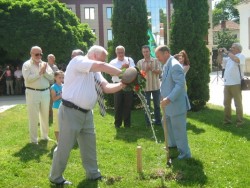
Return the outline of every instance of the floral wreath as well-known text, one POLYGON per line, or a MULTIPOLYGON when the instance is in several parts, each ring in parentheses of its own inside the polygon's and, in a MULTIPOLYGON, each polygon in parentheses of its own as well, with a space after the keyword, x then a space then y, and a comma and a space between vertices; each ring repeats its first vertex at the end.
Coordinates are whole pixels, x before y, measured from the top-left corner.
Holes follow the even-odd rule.
MULTIPOLYGON (((138 67, 134 67, 137 71, 137 75, 134 81, 129 84, 127 84, 127 86, 122 90, 127 91, 132 91, 132 90, 137 93, 140 93, 146 86, 146 72, 142 70, 139 70, 138 67)), ((127 68, 122 69, 122 73, 122 75, 121 73, 122 76, 126 69, 127 68)))

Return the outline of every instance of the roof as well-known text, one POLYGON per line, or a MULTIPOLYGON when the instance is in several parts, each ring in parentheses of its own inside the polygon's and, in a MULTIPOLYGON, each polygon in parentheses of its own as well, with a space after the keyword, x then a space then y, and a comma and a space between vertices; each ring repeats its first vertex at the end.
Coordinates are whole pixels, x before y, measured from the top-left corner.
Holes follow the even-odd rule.
MULTIPOLYGON (((225 21, 225 28, 231 30, 239 30, 240 29, 240 25, 237 23, 233 21, 229 20, 225 21)), ((213 31, 221 31, 222 30, 221 23, 219 24, 215 26, 214 25, 213 31)))

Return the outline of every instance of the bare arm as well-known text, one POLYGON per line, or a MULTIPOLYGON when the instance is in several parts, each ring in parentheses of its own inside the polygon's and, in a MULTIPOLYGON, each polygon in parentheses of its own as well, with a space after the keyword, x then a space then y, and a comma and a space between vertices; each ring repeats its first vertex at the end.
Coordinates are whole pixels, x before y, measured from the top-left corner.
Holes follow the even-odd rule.
POLYGON ((104 93, 115 93, 125 88, 126 86, 126 85, 120 82, 121 83, 114 83, 102 82, 102 88, 104 93))
POLYGON ((239 64, 240 64, 240 59, 236 56, 233 54, 229 52, 228 54, 228 58, 229 57, 235 62, 239 64))
POLYGON ((51 89, 51 96, 53 101, 54 101, 58 100, 62 98, 62 95, 61 94, 57 96, 56 97, 56 93, 55 90, 51 89))
POLYGON ((229 55, 227 56, 230 57, 234 62, 239 63, 240 63, 240 59, 232 53, 229 51, 228 52, 226 48, 223 48, 224 52, 229 55))
POLYGON ((107 63, 101 62, 94 62, 90 70, 90 72, 103 72, 107 73, 111 75, 119 76, 122 72, 121 70, 107 63))

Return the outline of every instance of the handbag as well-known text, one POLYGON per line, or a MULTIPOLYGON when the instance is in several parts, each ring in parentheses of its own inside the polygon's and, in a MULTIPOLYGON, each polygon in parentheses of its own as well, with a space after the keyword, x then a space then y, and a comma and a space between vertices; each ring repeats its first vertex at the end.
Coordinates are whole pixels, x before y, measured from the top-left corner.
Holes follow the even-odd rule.
POLYGON ((237 66, 239 66, 239 70, 241 81, 241 90, 250 90, 250 79, 246 77, 243 77, 241 76, 240 65, 237 66))

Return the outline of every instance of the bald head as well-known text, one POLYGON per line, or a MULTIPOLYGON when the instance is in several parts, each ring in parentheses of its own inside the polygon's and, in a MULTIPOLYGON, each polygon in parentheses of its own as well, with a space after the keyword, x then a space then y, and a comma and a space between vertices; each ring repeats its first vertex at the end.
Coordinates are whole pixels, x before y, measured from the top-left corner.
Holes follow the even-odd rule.
POLYGON ((42 51, 42 49, 38 46, 33 46, 30 51, 31 59, 32 57, 33 61, 38 62, 42 59, 42 54, 43 56, 42 51))
POLYGON ((71 58, 75 58, 73 57, 80 55, 84 55, 84 52, 82 50, 78 49, 74 50, 73 49, 71 56, 71 58))

